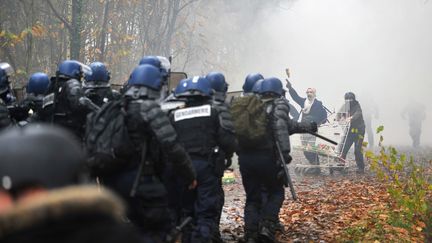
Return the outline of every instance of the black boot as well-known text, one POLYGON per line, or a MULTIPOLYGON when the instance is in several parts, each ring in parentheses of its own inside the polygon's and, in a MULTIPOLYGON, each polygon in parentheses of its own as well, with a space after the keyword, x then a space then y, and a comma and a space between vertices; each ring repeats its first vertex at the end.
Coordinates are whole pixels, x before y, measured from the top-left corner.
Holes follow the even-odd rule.
POLYGON ((258 233, 256 232, 245 232, 244 241, 246 243, 256 243, 260 242, 258 240, 258 233))
POLYGON ((271 221, 267 220, 264 220, 260 225, 259 229, 259 233, 258 237, 260 241, 260 242, 267 243, 271 243, 276 242, 275 235, 275 223, 271 221))
POLYGON ((283 224, 278 220, 276 224, 275 225, 275 231, 278 232, 283 233, 285 232, 285 228, 283 224))

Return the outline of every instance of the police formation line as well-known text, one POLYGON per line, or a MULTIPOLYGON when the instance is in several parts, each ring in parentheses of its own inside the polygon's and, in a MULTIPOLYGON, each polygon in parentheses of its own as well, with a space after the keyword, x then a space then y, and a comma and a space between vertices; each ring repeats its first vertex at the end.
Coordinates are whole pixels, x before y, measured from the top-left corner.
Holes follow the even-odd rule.
POLYGON ((181 236, 181 242, 222 242, 219 226, 224 200, 222 177, 225 169, 230 167, 232 154, 237 153, 246 197, 244 212, 244 242, 276 242, 275 233, 280 227, 278 216, 285 197, 283 167, 280 162, 290 163, 290 134, 317 132, 317 123, 308 121, 298 122, 289 118, 290 107, 281 81, 276 78, 265 78, 260 74, 251 74, 246 77, 243 87, 243 95, 230 104, 224 103, 228 85, 223 74, 217 72, 182 80, 171 94, 165 94, 170 68, 167 58, 146 55, 133 71, 120 92, 112 90, 109 83, 111 77, 104 64, 96 61, 88 67, 76 61, 68 60, 59 63, 55 76, 50 78, 44 73, 34 73, 28 81, 25 98, 17 103, 10 88, 6 65, 1 69, 0 142, 0 175, 1 179, 0 200, 0 242, 174 242, 181 236), (174 104, 163 110, 164 104, 174 104))

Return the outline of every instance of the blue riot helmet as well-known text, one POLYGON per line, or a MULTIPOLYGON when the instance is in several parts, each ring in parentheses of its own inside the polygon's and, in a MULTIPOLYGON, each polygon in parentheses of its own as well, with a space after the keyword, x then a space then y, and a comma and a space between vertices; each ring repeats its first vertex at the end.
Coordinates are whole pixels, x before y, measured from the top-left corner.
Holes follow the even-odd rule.
POLYGON ((253 92, 253 88, 255 84, 258 80, 264 79, 264 78, 261 74, 257 73, 253 73, 246 76, 245 81, 242 88, 244 93, 249 93, 253 92))
POLYGON ((145 96, 152 99, 160 99, 160 91, 162 87, 162 77, 159 69, 151 65, 147 64, 142 64, 144 65, 140 65, 133 70, 127 83, 127 91, 125 92, 125 96, 136 98, 145 96))
POLYGON ((167 82, 167 80, 170 68, 170 64, 168 59, 164 57, 160 56, 145 56, 140 60, 139 65, 141 65, 146 64, 151 65, 159 69, 163 78, 163 83, 167 82))
POLYGON ((31 75, 27 85, 26 88, 26 93, 29 94, 40 95, 44 95, 48 89, 50 82, 50 80, 47 74, 40 72, 38 72, 31 75))
POLYGON ((259 94, 262 86, 262 81, 263 83, 264 79, 259 79, 261 80, 257 80, 253 86, 252 91, 255 94, 259 94))
POLYGON ((225 80, 225 78, 223 74, 219 72, 210 72, 210 73, 206 75, 206 77, 209 81, 212 88, 215 92, 214 93, 214 98, 215 100, 220 102, 224 102, 226 98, 226 93, 228 89, 228 85, 225 80))
POLYGON ((161 63, 159 59, 158 60, 157 56, 145 56, 140 60, 139 65, 141 65, 146 64, 151 65, 158 68, 161 68, 161 63))
POLYGON ((133 86, 144 86, 151 89, 159 91, 161 89, 162 83, 162 79, 160 71, 155 67, 151 65, 145 64, 141 65, 140 65, 133 70, 128 81, 128 85, 133 86))
POLYGON ((85 75, 90 75, 92 72, 90 67, 78 61, 74 60, 65 60, 59 64, 56 73, 57 77, 61 78, 82 80, 80 79, 85 75))
POLYGON ((219 72, 210 72, 210 73, 206 75, 206 79, 208 79, 213 90, 217 92, 219 92, 226 93, 228 89, 228 85, 223 74, 219 72))
POLYGON ((271 78, 267 78, 262 81, 261 87, 259 93, 260 94, 271 94, 281 96, 284 94, 284 90, 282 84, 282 83, 278 78, 272 77, 271 78))
POLYGON ((178 97, 184 97, 197 96, 206 97, 210 98, 213 94, 212 87, 211 89, 210 82, 205 77, 195 76, 195 77, 187 79, 182 80, 178 85, 175 90, 175 96, 178 97))
POLYGON ((106 67, 103 63, 99 62, 94 62, 89 65, 89 68, 90 66, 92 72, 90 74, 86 74, 84 78, 85 78, 85 81, 84 86, 89 88, 108 87, 109 87, 110 74, 106 67))
POLYGON ((190 80, 191 79, 182 79, 176 87, 174 91, 175 96, 177 96, 178 95, 186 92, 187 84, 190 80))

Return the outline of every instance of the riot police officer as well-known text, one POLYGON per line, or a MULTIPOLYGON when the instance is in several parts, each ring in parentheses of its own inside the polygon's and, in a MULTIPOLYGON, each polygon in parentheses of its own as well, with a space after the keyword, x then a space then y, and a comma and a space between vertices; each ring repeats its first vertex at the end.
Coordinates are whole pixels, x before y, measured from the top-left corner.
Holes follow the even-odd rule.
POLYGON ((176 88, 175 93, 176 98, 186 98, 185 107, 173 111, 170 115, 171 120, 175 128, 179 135, 179 139, 192 159, 193 165, 197 173, 198 188, 194 191, 189 191, 181 196, 185 199, 183 206, 184 213, 194 217, 194 227, 189 229, 183 233, 183 238, 182 242, 209 242, 215 230, 216 223, 215 220, 218 214, 218 202, 220 201, 219 178, 215 171, 215 165, 214 154, 215 150, 219 149, 227 154, 233 154, 237 146, 237 142, 235 136, 232 123, 212 104, 212 90, 209 82, 206 78, 197 76, 190 79, 182 80, 176 88))
POLYGON ((164 84, 159 70, 153 66, 144 64, 135 68, 130 76, 126 90, 121 101, 124 105, 125 118, 128 134, 126 139, 130 139, 133 151, 124 165, 113 173, 102 177, 103 183, 117 192, 127 201, 129 208, 129 217, 132 222, 139 227, 143 235, 145 242, 163 242, 172 227, 168 206, 167 190, 162 179, 162 175, 166 161, 172 163, 178 174, 182 176, 185 187, 192 188, 196 187, 195 173, 189 156, 180 144, 176 133, 168 118, 156 101, 160 96, 160 90, 164 84))
POLYGON ((28 112, 30 116, 28 120, 31 122, 34 121, 42 121, 42 117, 44 117, 42 108, 44 96, 48 89, 50 82, 49 76, 46 73, 38 72, 31 75, 27 84, 26 87, 24 99, 21 103, 21 106, 28 112))
MULTIPOLYGON (((219 113, 228 123, 232 123, 232 119, 231 114, 229 110, 229 104, 225 103, 226 98, 226 94, 228 89, 228 85, 223 74, 219 72, 211 72, 205 76, 209 80, 211 88, 214 90, 213 98, 213 102, 215 109, 217 109, 219 113)), ((216 220, 216 228, 213 241, 216 242, 222 242, 219 226, 224 203, 224 191, 222 185, 222 178, 225 170, 231 166, 233 154, 228 154, 224 151, 218 151, 216 160, 215 169, 218 176, 219 176, 218 187, 220 199, 218 205, 218 214, 216 220)))
POLYGON ((81 80, 85 73, 91 73, 91 69, 87 66, 75 60, 66 60, 59 64, 56 72, 56 76, 52 78, 46 95, 43 101, 44 116, 43 119, 59 125, 68 129, 81 139, 84 134, 84 126, 87 113, 97 110, 97 107, 87 98, 86 98, 82 89, 81 80))
POLYGON ((104 104, 112 100, 120 98, 120 94, 116 91, 111 89, 110 82, 109 84, 110 78, 110 74, 104 64, 100 62, 94 62, 89 65, 91 69, 91 74, 86 74, 84 78, 85 80, 83 84, 83 88, 85 96, 86 96, 95 104, 100 107, 104 104))
POLYGON ((11 118, 14 123, 20 126, 25 126, 29 121, 42 120, 37 118, 42 111, 42 104, 44 95, 47 89, 50 82, 47 74, 39 72, 31 75, 25 89, 26 93, 25 93, 22 101, 13 103, 7 106, 10 114, 11 114, 11 118))
POLYGON ((264 104, 264 110, 266 114, 268 122, 267 126, 269 130, 265 138, 260 145, 254 148, 243 147, 240 142, 238 151, 240 168, 243 184, 246 194, 246 203, 244 211, 245 231, 245 240, 248 242, 275 242, 275 233, 279 212, 285 197, 280 168, 277 164, 277 160, 281 160, 277 156, 276 143, 279 143, 285 161, 289 163, 291 161, 290 152, 290 144, 289 135, 295 133, 316 131, 317 127, 315 123, 307 124, 298 123, 289 119, 289 106, 284 96, 284 92, 281 81, 276 78, 266 78, 261 83, 260 87, 257 87, 259 93, 264 104))

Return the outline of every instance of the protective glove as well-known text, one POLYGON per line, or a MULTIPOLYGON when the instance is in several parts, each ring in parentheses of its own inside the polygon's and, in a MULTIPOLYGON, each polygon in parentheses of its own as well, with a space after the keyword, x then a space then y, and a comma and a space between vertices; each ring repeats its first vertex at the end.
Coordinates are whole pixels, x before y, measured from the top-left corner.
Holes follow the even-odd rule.
POLYGON ((286 164, 290 164, 292 160, 292 158, 290 154, 284 154, 283 157, 284 155, 285 162, 286 164))
POLYGON ((287 177, 286 177, 285 173, 282 169, 278 171, 277 176, 277 180, 281 182, 284 185, 286 185, 288 181, 287 177))
POLYGON ((316 133, 318 130, 318 128, 317 123, 313 122, 312 122, 308 125, 310 126, 309 131, 312 133, 316 133))

